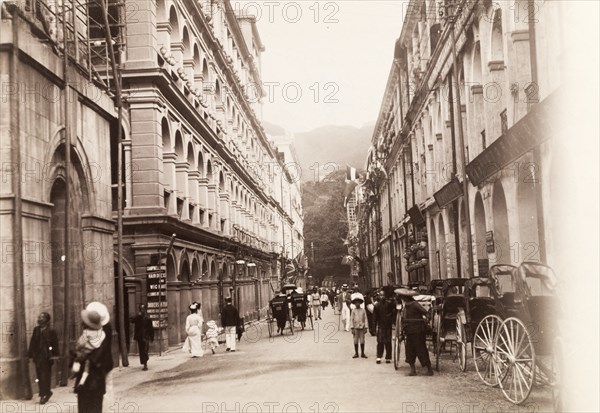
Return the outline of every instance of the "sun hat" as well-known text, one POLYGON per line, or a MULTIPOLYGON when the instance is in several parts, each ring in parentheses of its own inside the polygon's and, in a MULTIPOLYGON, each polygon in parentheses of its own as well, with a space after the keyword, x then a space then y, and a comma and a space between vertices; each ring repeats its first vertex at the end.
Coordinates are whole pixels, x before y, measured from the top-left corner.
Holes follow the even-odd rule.
POLYGON ((296 290, 297 293, 302 294, 305 292, 303 290, 302 287, 298 287, 296 290))
POLYGON ((96 311, 90 311, 85 309, 81 311, 81 319, 83 323, 91 329, 95 330, 99 330, 103 327, 101 323, 102 319, 101 315, 96 311))
POLYGON ((101 326, 104 326, 108 324, 110 320, 110 315, 107 307, 103 304, 99 302, 95 301, 94 302, 90 302, 86 307, 87 312, 88 311, 94 311, 100 315, 101 320, 100 322, 101 326))
POLYGON ((356 293, 351 294, 351 302, 360 301, 360 302, 364 302, 364 297, 360 292, 356 292, 356 293))
POLYGON ((402 296, 415 296, 420 294, 417 291, 406 288, 399 288, 393 291, 395 293, 402 296))

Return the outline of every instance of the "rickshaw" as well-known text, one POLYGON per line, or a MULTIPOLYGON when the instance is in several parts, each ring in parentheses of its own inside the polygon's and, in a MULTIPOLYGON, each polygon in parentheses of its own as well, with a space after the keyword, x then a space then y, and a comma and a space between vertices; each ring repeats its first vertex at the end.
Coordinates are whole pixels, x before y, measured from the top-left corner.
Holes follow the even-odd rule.
POLYGON ((493 355, 495 350, 494 341, 499 327, 505 318, 516 315, 518 311, 515 301, 516 281, 515 282, 516 267, 511 265, 502 264, 491 266, 487 279, 491 281, 487 285, 489 289, 489 296, 493 300, 494 311, 482 318, 474 332, 472 343, 472 351, 475 367, 479 376, 484 383, 489 386, 498 386, 498 380, 497 373, 493 363, 493 355))
POLYGON ((432 311, 432 315, 431 324, 432 324, 431 339, 433 353, 436 354, 437 350, 436 346, 437 340, 437 320, 435 316, 439 311, 443 298, 443 293, 445 290, 446 280, 440 279, 436 279, 430 281, 428 293, 436 298, 434 306, 432 311))
POLYGON ((269 338, 273 336, 273 323, 277 323, 277 318, 281 316, 286 318, 286 322, 289 326, 291 334, 293 335, 293 324, 291 296, 291 292, 296 289, 296 286, 292 284, 287 284, 283 286, 282 291, 286 295, 279 295, 270 300, 269 305, 269 309, 267 315, 267 321, 266 319, 269 334, 269 338))
POLYGON ((505 313, 504 309, 500 301, 496 299, 497 295, 494 278, 485 277, 477 277, 467 280, 464 286, 465 307, 459 310, 459 318, 460 322, 457 327, 457 345, 459 364, 462 371, 466 371, 467 365, 467 346, 471 342, 473 354, 476 351, 482 351, 480 344, 476 346, 474 340, 475 332, 483 319, 490 315, 499 316, 501 319, 505 313))
POLYGON ((554 346, 557 333, 558 300, 556 294, 556 278, 552 269, 546 265, 534 262, 523 262, 515 271, 514 279, 516 286, 514 297, 515 307, 515 315, 507 317, 498 328, 494 341, 494 353, 492 359, 500 387, 505 397, 514 404, 523 403, 529 396, 534 384, 555 386, 554 355, 554 346))
POLYGON ((451 278, 445 280, 442 302, 434 316, 434 325, 436 333, 436 344, 435 348, 436 362, 436 371, 439 371, 439 362, 442 353, 452 353, 457 348, 458 336, 458 317, 460 309, 465 309, 464 286, 467 280, 466 278, 451 278))
POLYGON ((310 318, 311 329, 314 329, 312 313, 308 312, 308 297, 307 293, 299 293, 296 291, 292 291, 290 295, 290 299, 292 311, 292 316, 293 320, 298 320, 301 326, 301 329, 304 330, 306 325, 306 320, 310 318))
MULTIPOLYGON (((405 338, 403 324, 403 307, 398 295, 396 295, 396 319, 394 333, 393 351, 394 367, 397 371, 400 365, 402 344, 405 338)), ((436 300, 435 296, 427 294, 420 294, 412 297, 418 302, 430 313, 426 320, 426 333, 427 339, 432 340, 434 336, 433 334, 433 316, 436 300)), ((423 289, 416 286, 419 290, 423 291, 423 289)))

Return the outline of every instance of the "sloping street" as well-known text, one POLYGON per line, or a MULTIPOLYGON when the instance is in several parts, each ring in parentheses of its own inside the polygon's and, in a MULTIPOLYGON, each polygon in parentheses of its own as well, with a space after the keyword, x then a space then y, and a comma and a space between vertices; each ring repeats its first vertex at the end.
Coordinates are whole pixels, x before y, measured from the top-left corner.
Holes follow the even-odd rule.
POLYGON ((190 359, 179 350, 164 357, 151 359, 151 371, 143 372, 137 365, 137 361, 132 357, 132 367, 117 370, 115 380, 115 408, 124 411, 157 412, 161 411, 246 412, 286 411, 291 412, 365 412, 369 411, 438 412, 514 412, 518 411, 537 412, 550 410, 549 390, 536 389, 527 403, 521 406, 513 406, 505 401, 500 390, 486 387, 480 382, 472 364, 466 373, 459 373, 458 363, 445 358, 440 368, 440 373, 430 377, 421 374, 416 377, 407 377, 408 367, 404 364, 397 372, 391 364, 375 364, 376 338, 368 336, 366 352, 368 359, 352 359, 353 350, 351 333, 338 330, 338 318, 330 307, 324 313, 323 320, 316 323, 314 331, 309 328, 291 336, 288 329, 285 335, 269 338, 265 323, 249 328, 235 353, 226 353, 221 345, 216 355, 208 354, 198 359, 190 359))

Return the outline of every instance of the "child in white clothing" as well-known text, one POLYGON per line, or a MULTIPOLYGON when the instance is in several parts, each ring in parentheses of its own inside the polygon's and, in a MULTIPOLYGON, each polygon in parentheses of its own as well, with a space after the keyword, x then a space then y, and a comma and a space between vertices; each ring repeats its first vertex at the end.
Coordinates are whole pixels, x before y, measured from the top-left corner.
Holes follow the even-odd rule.
POLYGON ((207 340, 207 344, 210 345, 211 350, 214 355, 215 353, 215 348, 219 346, 218 339, 218 335, 224 328, 219 328, 214 320, 209 320, 207 324, 208 329, 206 333, 207 340))

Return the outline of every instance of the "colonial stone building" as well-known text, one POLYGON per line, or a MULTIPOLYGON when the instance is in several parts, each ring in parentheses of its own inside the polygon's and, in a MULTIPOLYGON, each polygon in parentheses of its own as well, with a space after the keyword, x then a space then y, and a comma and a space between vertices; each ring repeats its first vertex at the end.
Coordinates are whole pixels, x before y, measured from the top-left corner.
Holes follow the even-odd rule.
POLYGON ((525 260, 539 260, 552 264, 552 239, 548 236, 552 177, 552 120, 557 107, 563 46, 558 35, 564 2, 490 1, 458 2, 461 8, 445 8, 450 2, 411 0, 407 9, 376 126, 366 164, 370 174, 369 184, 362 187, 361 229, 364 254, 369 258, 372 284, 427 282, 431 279, 484 275, 492 264, 517 264, 525 260), (458 65, 453 64, 451 29, 454 33, 458 65), (465 167, 468 183, 467 197, 463 196, 462 172, 465 167), (464 146, 460 147, 459 122, 463 122, 464 146), (459 78, 460 107, 455 86, 455 71, 459 78), (467 244, 467 231, 471 231, 472 245, 467 244), (444 17, 455 15, 454 26, 444 17), (467 199, 470 213, 468 220, 465 205, 467 199), (474 257, 469 260, 469 247, 474 257))
POLYGON ((0 267, 0 317, 3 327, 0 348, 0 399, 26 397, 36 391, 34 370, 25 353, 40 311, 48 312, 59 337, 61 358, 54 366, 52 382, 67 382, 67 348, 79 334, 80 310, 90 301, 99 300, 113 310, 115 292, 113 280, 113 235, 115 227, 111 204, 111 150, 115 145, 116 111, 100 74, 90 63, 89 48, 79 35, 86 30, 83 21, 75 36, 71 26, 73 2, 66 2, 68 9, 65 13, 42 2, 22 2, 12 5, 3 2, 0 24, 1 111, 0 122, 2 177, 0 193, 0 222, 3 258, 0 267), (68 20, 67 31, 63 32, 63 15, 68 20))
POLYGON ((191 301, 201 302, 204 318, 218 320, 224 297, 233 296, 242 316, 248 320, 264 316, 273 288, 277 288, 285 261, 280 258, 282 253, 289 254, 284 237, 292 234, 291 228, 302 224, 288 205, 293 182, 276 148, 270 144, 261 123, 261 100, 263 93, 259 60, 264 47, 252 17, 236 14, 229 1, 196 2, 160 0, 153 2, 142 0, 127 3, 137 12, 126 14, 126 50, 122 73, 128 113, 124 158, 126 163, 124 225, 124 272, 127 294, 127 314, 134 314, 137 303, 150 301, 149 309, 157 324, 167 329, 162 332, 162 348, 181 343, 185 338, 185 321, 191 301), (148 273, 160 264, 166 266, 166 290, 148 279, 148 273), (168 248, 173 234, 173 247, 168 248))
MULTIPOLYGON (((7 340, 1 341, 2 398, 28 397, 26 348, 40 311, 49 311, 60 336, 63 357, 79 331, 79 312, 89 301, 101 301, 111 309, 117 348, 118 261, 123 262, 125 341, 131 342, 129 316, 135 315, 138 304, 145 303, 157 329, 156 351, 185 340, 185 320, 190 302, 200 301, 204 318, 220 321, 222 301, 231 295, 246 321, 265 316, 268 301, 295 255, 291 245, 302 245, 302 215, 297 181, 285 167, 286 159, 268 139, 261 124, 262 81, 260 75, 260 56, 264 48, 253 17, 234 13, 229 1, 138 1, 109 3, 106 28, 100 3, 37 1, 3 5, 1 25, 2 109, 2 164, 1 215, 3 252, 0 312, 7 340), (119 258, 115 226, 120 208, 123 216, 123 255, 119 258), (118 135, 122 136, 122 201, 118 203, 118 135), (122 122, 118 122, 117 104, 122 103, 122 122)), ((52 376, 66 385, 67 371, 64 356, 52 376)))

